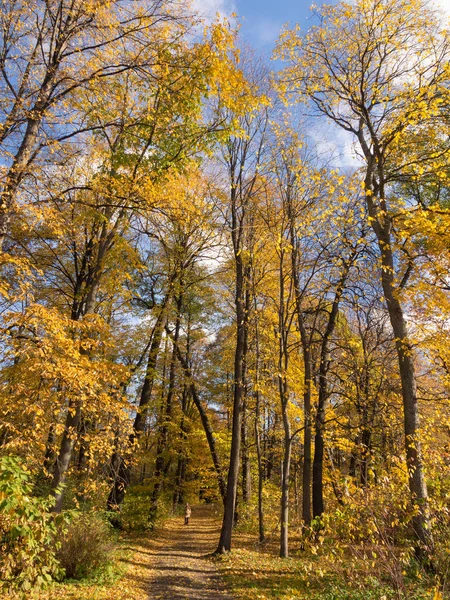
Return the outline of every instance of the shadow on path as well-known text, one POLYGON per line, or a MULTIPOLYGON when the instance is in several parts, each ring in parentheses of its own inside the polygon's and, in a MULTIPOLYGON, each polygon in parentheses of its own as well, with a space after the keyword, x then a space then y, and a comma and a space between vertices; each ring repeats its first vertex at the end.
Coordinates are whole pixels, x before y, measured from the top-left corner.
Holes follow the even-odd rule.
POLYGON ((151 555, 151 580, 149 590, 149 600, 163 599, 168 600, 232 600, 231 595, 227 591, 211 560, 208 556, 215 550, 220 531, 220 524, 212 506, 193 506, 189 525, 185 526, 183 517, 172 518, 167 521, 157 535, 149 540, 147 555, 151 555))

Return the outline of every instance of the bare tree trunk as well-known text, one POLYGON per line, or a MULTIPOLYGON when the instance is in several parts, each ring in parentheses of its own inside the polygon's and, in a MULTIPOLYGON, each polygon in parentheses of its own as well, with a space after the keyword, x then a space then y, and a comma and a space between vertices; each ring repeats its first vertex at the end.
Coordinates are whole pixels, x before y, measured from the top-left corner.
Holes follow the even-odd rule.
POLYGON ((302 478, 302 519, 306 526, 311 525, 311 496, 312 474, 312 442, 311 419, 311 394, 313 373, 310 340, 307 333, 302 307, 302 294, 300 286, 299 273, 300 268, 296 235, 296 228, 295 217, 291 201, 288 199, 288 207, 289 228, 291 247, 292 275, 293 279, 297 318, 298 327, 300 332, 302 347, 304 367, 304 390, 303 399, 304 421, 303 443, 304 449, 303 471, 302 478))
POLYGON ((267 437, 267 450, 265 453, 267 457, 266 464, 266 476, 265 476, 268 481, 271 481, 272 477, 272 473, 274 468, 274 464, 275 454, 274 450, 276 443, 276 434, 278 426, 279 417, 277 411, 274 414, 273 422, 270 427, 270 421, 268 422, 267 437))
POLYGON ((422 453, 419 435, 420 430, 416 380, 413 349, 408 337, 406 318, 398 295, 399 287, 396 283, 393 250, 391 235, 392 229, 392 222, 387 209, 385 190, 383 158, 377 144, 375 144, 375 155, 369 151, 362 129, 358 136, 367 161, 367 167, 365 183, 366 191, 366 202, 373 230, 377 238, 381 259, 381 283, 395 340, 401 381, 404 418, 404 429, 409 488, 412 502, 417 508, 417 512, 412 521, 415 534, 420 543, 427 549, 433 548, 429 510, 427 486, 424 475, 422 453), (375 203, 374 198, 378 198, 380 209, 375 203), (375 180, 375 174, 379 180, 375 180))
POLYGON ((55 498, 55 503, 52 509, 53 512, 60 513, 62 509, 62 504, 64 495, 63 486, 65 484, 67 473, 71 459, 74 445, 81 417, 81 401, 77 400, 70 403, 68 409, 63 436, 58 456, 55 463, 53 476, 52 487, 53 494, 55 498))
POLYGON ((303 438, 304 453, 303 462, 302 485, 302 518, 306 526, 311 525, 311 494, 312 472, 312 442, 311 419, 311 383, 312 373, 310 351, 304 352, 305 358, 305 376, 304 407, 304 429, 303 438))
POLYGON ((288 547, 289 506, 290 465, 291 461, 291 454, 292 442, 290 424, 287 409, 288 399, 286 386, 285 382, 280 382, 280 386, 284 388, 282 391, 283 396, 282 403, 282 413, 284 432, 284 452, 282 468, 282 485, 281 508, 280 556, 282 558, 287 558, 289 554, 288 547))
POLYGON ((187 430, 186 418, 188 391, 187 385, 184 384, 181 400, 181 408, 182 412, 180 425, 179 442, 177 461, 177 466, 172 503, 172 512, 175 513, 179 504, 183 504, 183 485, 185 480, 186 466, 185 445, 187 438, 188 428, 187 430))
POLYGON ((361 439, 361 455, 360 478, 360 482, 363 487, 367 487, 368 483, 368 476, 369 460, 371 451, 371 447, 372 431, 368 429, 367 423, 362 432, 361 439))
POLYGON ((236 315, 236 341, 234 367, 234 384, 232 430, 232 436, 226 495, 223 520, 217 553, 223 553, 231 550, 231 542, 238 482, 241 439, 242 406, 244 391, 244 376, 245 342, 247 323, 247 317, 244 306, 244 294, 245 290, 244 271, 242 254, 235 252, 236 270, 236 293, 235 297, 236 315))
POLYGON ((319 398, 315 421, 314 454, 312 476, 313 476, 312 487, 312 500, 313 516, 317 517, 322 515, 324 511, 323 488, 323 471, 324 449, 324 443, 323 432, 325 420, 325 396, 319 392, 319 398))
POLYGON ((329 366, 329 342, 334 331, 340 302, 345 286, 350 269, 356 256, 356 250, 353 250, 351 255, 347 260, 343 260, 343 269, 338 283, 329 315, 326 328, 322 338, 318 379, 318 405, 315 422, 315 441, 313 465, 313 481, 312 485, 313 501, 313 516, 318 517, 322 515, 324 511, 323 488, 324 441, 325 408, 328 397, 328 381, 327 381, 329 366))
POLYGON ((413 503, 417 508, 418 512, 413 518, 413 525, 416 538, 427 548, 431 548, 433 544, 429 513, 427 488, 424 475, 422 454, 419 436, 419 416, 415 370, 413 358, 413 350, 408 338, 406 322, 403 311, 397 296, 394 292, 393 271, 387 272, 387 268, 393 269, 393 261, 390 249, 385 240, 381 245, 383 271, 382 276, 383 290, 387 303, 389 315, 395 338, 401 381, 404 416, 404 425, 406 457, 409 487, 413 503))
POLYGON ((256 389, 255 394, 256 405, 255 410, 255 435, 258 471, 258 511, 259 539, 260 543, 265 542, 264 508, 263 503, 264 466, 262 459, 261 437, 260 426, 261 415, 260 414, 260 406, 261 400, 259 386, 259 369, 260 357, 258 320, 256 319, 255 333, 256 341, 256 361, 255 384, 256 389))
POLYGON ((173 346, 169 370, 169 383, 167 395, 164 405, 161 410, 161 421, 158 430, 158 438, 154 477, 155 480, 151 497, 149 518, 152 523, 157 516, 157 507, 159 494, 163 483, 163 475, 167 469, 167 462, 164 455, 167 450, 168 444, 169 424, 172 418, 172 406, 175 389, 176 345, 177 347, 180 332, 181 322, 182 297, 181 293, 177 299, 177 312, 175 328, 172 340, 173 346))
POLYGON ((44 469, 47 473, 51 474, 56 460, 56 456, 54 448, 55 438, 55 425, 53 422, 50 426, 47 440, 46 444, 46 448, 43 465, 44 469))
POLYGON ((287 558, 289 554, 288 544, 289 532, 289 497, 292 439, 288 410, 289 404, 289 390, 287 378, 287 373, 289 365, 289 333, 292 320, 289 315, 289 308, 291 296, 291 284, 287 295, 285 290, 286 282, 286 277, 284 269, 284 250, 282 249, 279 256, 279 294, 278 317, 278 329, 277 333, 278 341, 278 386, 284 435, 284 443, 283 458, 281 468, 281 483, 280 524, 280 549, 279 554, 281 558, 287 558))
POLYGON ((248 420, 247 411, 247 405, 245 397, 243 403, 242 426, 242 500, 245 505, 249 502, 251 495, 251 479, 250 462, 248 452, 248 442, 247 435, 248 431, 247 418, 248 420))

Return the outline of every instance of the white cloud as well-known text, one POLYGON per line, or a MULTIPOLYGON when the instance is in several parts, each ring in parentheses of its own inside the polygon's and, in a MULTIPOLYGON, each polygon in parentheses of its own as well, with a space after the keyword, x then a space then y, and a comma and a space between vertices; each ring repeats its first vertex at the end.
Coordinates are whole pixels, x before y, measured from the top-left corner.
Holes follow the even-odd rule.
POLYGON ((218 13, 222 17, 228 17, 237 9, 233 0, 193 0, 192 5, 195 10, 203 17, 208 20, 213 20, 218 13))
POLYGON ((315 145, 318 156, 320 159, 329 161, 330 166, 342 168, 357 168, 361 166, 362 162, 356 151, 357 147, 354 136, 349 132, 342 129, 333 123, 320 118, 312 125, 307 128, 306 134, 312 140, 315 145))
POLYGON ((443 9, 446 13, 450 15, 450 0, 434 0, 433 3, 434 5, 435 3, 436 7, 443 9))

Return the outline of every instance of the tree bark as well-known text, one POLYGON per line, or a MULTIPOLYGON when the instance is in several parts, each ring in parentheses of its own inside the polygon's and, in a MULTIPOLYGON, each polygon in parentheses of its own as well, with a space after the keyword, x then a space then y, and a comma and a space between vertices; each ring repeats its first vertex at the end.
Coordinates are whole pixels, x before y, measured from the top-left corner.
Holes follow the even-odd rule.
POLYGON ((260 412, 261 397, 259 387, 259 371, 260 357, 258 320, 256 319, 255 331, 256 343, 256 358, 255 381, 255 404, 255 435, 258 471, 258 508, 259 542, 262 543, 265 541, 265 531, 264 516, 263 495, 264 473, 264 467, 262 457, 260 422, 261 417, 260 412))
POLYGON ((242 500, 245 505, 250 501, 251 493, 251 479, 250 462, 248 452, 248 444, 247 435, 248 431, 247 418, 247 406, 246 399, 244 396, 242 419, 242 434, 241 432, 242 440, 242 500))
POLYGON ((306 339, 302 342, 304 363, 304 393, 303 398, 304 420, 303 445, 304 449, 302 481, 302 519, 306 526, 310 526, 311 522, 311 494, 312 472, 312 442, 311 419, 311 397, 312 375, 312 360, 309 342, 306 338, 306 331, 303 331, 305 335, 301 334, 302 339, 306 339))
POLYGON ((64 486, 76 438, 81 416, 81 408, 82 404, 80 400, 70 402, 68 409, 63 436, 58 456, 55 462, 52 485, 52 491, 55 498, 55 503, 52 508, 52 512, 61 513, 64 494, 64 486))
POLYGON ((177 460, 177 466, 175 482, 173 494, 172 507, 172 512, 175 513, 179 504, 183 504, 183 486, 185 479, 186 468, 185 445, 187 438, 188 431, 186 421, 186 417, 188 394, 188 389, 186 384, 184 384, 181 400, 181 408, 182 412, 181 417, 179 439, 179 446, 177 460))
POLYGON ((292 442, 290 425, 287 407, 288 402, 286 385, 285 382, 280 382, 280 386, 283 386, 282 414, 284 433, 284 452, 282 468, 282 484, 281 509, 280 554, 280 558, 287 558, 289 554, 288 547, 289 506, 289 496, 290 474, 291 454, 292 442))
POLYGON ((46 473, 51 474, 53 470, 56 459, 56 456, 54 448, 55 438, 55 425, 53 422, 50 426, 46 444, 46 450, 45 452, 43 466, 46 473))
POLYGON ((7 174, 4 187, 0 195, 0 251, 3 250, 5 239, 8 233, 11 212, 22 180, 29 168, 34 153, 40 125, 45 112, 49 106, 51 92, 54 78, 61 59, 57 58, 55 64, 47 66, 47 72, 45 76, 38 96, 34 105, 30 111, 25 131, 19 147, 7 174))
POLYGON ((296 225, 294 212, 291 200, 288 197, 288 213, 291 248, 292 274, 294 286, 295 301, 297 317, 297 321, 301 339, 304 367, 304 390, 303 399, 304 421, 303 443, 304 449, 302 484, 302 519, 306 526, 311 525, 311 496, 312 474, 312 441, 311 418, 311 399, 312 381, 313 373, 310 340, 306 330, 305 321, 302 308, 302 292, 300 287, 298 246, 296 236, 296 225))
POLYGON ((397 296, 394 292, 393 261, 391 248, 388 244, 388 236, 384 235, 381 239, 380 248, 383 270, 382 276, 383 290, 387 303, 390 320, 393 329, 398 358, 401 381, 404 416, 404 426, 406 457, 409 487, 413 503, 417 508, 418 513, 413 518, 413 526, 416 537, 426 548, 431 548, 433 543, 430 524, 427 488, 424 475, 422 454, 419 436, 419 416, 415 370, 413 358, 413 349, 408 339, 407 325, 403 310, 397 296))
POLYGON ((324 511, 323 486, 324 442, 325 410, 328 397, 329 344, 330 340, 335 328, 340 302, 348 275, 356 255, 354 248, 351 255, 347 260, 343 260, 343 269, 338 283, 329 315, 325 331, 321 342, 319 372, 318 375, 318 404, 315 421, 315 440, 313 466, 312 499, 313 517, 320 517, 324 511))
POLYGON ((384 177, 384 160, 378 142, 374 140, 374 152, 369 149, 362 130, 360 130, 358 137, 367 161, 365 184, 366 194, 366 203, 373 230, 377 238, 381 259, 381 281, 390 321, 394 335, 400 373, 404 416, 404 432, 408 480, 412 503, 418 510, 412 521, 415 535, 425 549, 432 549, 433 545, 430 520, 427 487, 424 475, 422 453, 419 435, 420 430, 416 380, 413 349, 408 337, 407 324, 403 309, 398 296, 400 290, 395 280, 395 271, 392 238, 392 221, 387 208, 384 177), (378 198, 378 205, 374 201, 378 198))
POLYGON ((165 454, 169 441, 169 424, 172 418, 172 406, 175 389, 176 345, 177 347, 180 331, 181 323, 182 293, 177 299, 177 314, 176 318, 175 329, 172 340, 173 346, 169 370, 169 385, 165 404, 162 408, 160 425, 158 428, 158 436, 154 478, 155 480, 151 497, 149 518, 152 523, 157 516, 157 507, 159 495, 163 482, 163 475, 167 469, 165 454))
POLYGON ((238 482, 241 439, 242 404, 244 392, 244 376, 245 342, 247 323, 247 318, 244 307, 244 268, 242 254, 235 252, 236 270, 236 293, 235 297, 236 315, 236 341, 234 365, 234 383, 232 429, 232 435, 230 456, 223 521, 216 553, 223 553, 231 550, 231 542, 238 482))

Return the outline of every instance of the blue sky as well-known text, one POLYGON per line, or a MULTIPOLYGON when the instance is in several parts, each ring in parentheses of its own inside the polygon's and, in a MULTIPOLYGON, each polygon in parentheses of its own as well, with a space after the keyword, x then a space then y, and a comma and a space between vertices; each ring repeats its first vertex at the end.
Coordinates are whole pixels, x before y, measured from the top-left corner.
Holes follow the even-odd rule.
MULTIPOLYGON (((292 26, 298 23, 304 31, 314 24, 314 16, 309 7, 314 3, 318 5, 336 3, 340 0, 191 0, 197 10, 207 18, 214 19, 216 14, 229 15, 235 11, 241 24, 241 37, 243 42, 248 44, 257 50, 273 69, 280 68, 280 64, 268 62, 283 24, 288 23, 292 26)), ((320 118, 315 123, 312 133, 318 148, 318 153, 322 152, 328 156, 334 155, 336 164, 340 166, 356 166, 360 163, 353 151, 353 138, 348 134, 320 118)), ((445 14, 450 15, 450 0, 430 0, 431 3, 443 10, 445 14)))
MULTIPOLYGON (((288 22, 292 25, 299 23, 305 30, 313 23, 313 16, 309 8, 314 0, 191 0, 195 8, 204 16, 213 20, 217 13, 224 15, 229 15, 234 12, 238 15, 238 19, 241 24, 242 39, 268 57, 271 53, 283 25, 288 22)), ((322 5, 325 0, 315 0, 316 5, 322 5)), ((327 3, 334 3, 339 0, 326 0, 327 3)), ((450 0, 440 0, 449 2, 450 0)))
MULTIPOLYGON (((288 22, 292 25, 298 23, 306 30, 313 22, 313 17, 309 8, 313 2, 319 6, 323 4, 325 0, 285 0, 192 0, 195 7, 203 14, 213 19, 216 13, 220 13, 228 15, 233 12, 237 13, 242 24, 242 32, 244 40, 261 52, 266 55, 270 55, 277 37, 283 24, 288 22)), ((431 0, 431 2, 443 9, 446 13, 450 15, 450 0, 431 0)), ((339 0, 326 0, 326 3, 335 3, 339 0)))
MULTIPOLYGON (((260 51, 269 52, 273 49, 274 44, 283 24, 288 22, 292 25, 299 22, 303 28, 307 28, 312 22, 312 16, 309 7, 312 1, 304 0, 234 0, 235 9, 241 20, 243 37, 260 51)), ((318 6, 322 2, 316 2, 318 6)))

